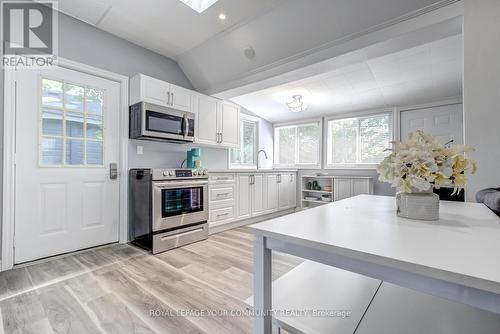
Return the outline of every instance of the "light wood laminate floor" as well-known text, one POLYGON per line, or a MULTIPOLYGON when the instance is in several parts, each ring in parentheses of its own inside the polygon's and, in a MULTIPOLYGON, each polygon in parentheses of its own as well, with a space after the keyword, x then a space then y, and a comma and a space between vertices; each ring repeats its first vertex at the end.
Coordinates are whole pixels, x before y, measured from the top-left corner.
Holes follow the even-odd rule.
MULTIPOLYGON (((189 245, 154 256, 138 248, 127 245, 112 245, 43 261, 0 273, 0 333, 128 333, 252 333, 252 319, 247 316, 233 316, 227 312, 241 313, 245 308, 244 300, 252 295, 252 245, 253 237, 244 227, 210 236, 208 240, 189 245), (200 313, 214 311, 219 313, 206 315, 200 313)), ((301 263, 301 259, 273 252, 273 279, 277 278, 301 263)))

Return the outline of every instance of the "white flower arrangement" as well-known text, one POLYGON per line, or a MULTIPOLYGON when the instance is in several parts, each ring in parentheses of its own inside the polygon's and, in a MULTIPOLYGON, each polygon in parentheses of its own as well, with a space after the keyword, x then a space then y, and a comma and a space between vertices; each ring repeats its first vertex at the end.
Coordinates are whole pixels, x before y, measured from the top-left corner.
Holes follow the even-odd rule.
POLYGON ((472 174, 476 172, 476 162, 465 157, 465 153, 472 151, 472 149, 464 145, 456 145, 448 147, 439 143, 434 137, 419 130, 411 134, 404 142, 393 142, 392 153, 383 160, 377 168, 380 181, 391 183, 393 187, 397 187, 402 191, 408 193, 417 192, 430 191, 434 188, 438 189, 443 186, 454 186, 453 194, 458 193, 464 188, 467 181, 465 173, 470 171, 472 174))

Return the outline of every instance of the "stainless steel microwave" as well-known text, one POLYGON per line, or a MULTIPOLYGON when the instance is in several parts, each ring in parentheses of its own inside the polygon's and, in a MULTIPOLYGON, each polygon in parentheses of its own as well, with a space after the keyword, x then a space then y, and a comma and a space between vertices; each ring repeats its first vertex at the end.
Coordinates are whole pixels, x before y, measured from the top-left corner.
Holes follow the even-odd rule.
POLYGON ((177 110, 171 108, 143 102, 130 106, 129 125, 129 137, 132 139, 137 139, 163 141, 178 142, 194 142, 195 117, 194 113, 177 110))

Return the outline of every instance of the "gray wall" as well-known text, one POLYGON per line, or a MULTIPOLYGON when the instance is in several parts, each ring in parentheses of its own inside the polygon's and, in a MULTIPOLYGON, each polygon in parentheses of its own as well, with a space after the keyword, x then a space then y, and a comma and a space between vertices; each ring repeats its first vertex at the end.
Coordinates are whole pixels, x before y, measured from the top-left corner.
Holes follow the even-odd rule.
POLYGON ((500 0, 465 0, 464 31, 464 109, 465 143, 477 149, 472 155, 478 163, 478 173, 470 177, 467 190, 467 199, 473 202, 476 191, 488 187, 500 187, 500 87, 500 0))
MULTIPOLYGON (((59 18, 59 56, 68 59, 100 68, 127 76, 132 76, 138 73, 143 73, 188 88, 192 88, 191 84, 175 61, 126 41, 66 15, 60 13, 59 18)), ((161 154, 161 147, 158 147, 158 152, 140 158, 145 165, 156 162, 156 158, 161 154), (151 159, 150 162, 144 159, 151 159)), ((0 175, 3 155, 3 111, 0 118, 0 175)), ((3 108, 4 77, 2 70, 0 80, 0 104, 3 108)), ((146 143, 148 151, 154 151, 158 146, 146 143)), ((130 158, 133 162, 135 158, 132 153, 130 158)))

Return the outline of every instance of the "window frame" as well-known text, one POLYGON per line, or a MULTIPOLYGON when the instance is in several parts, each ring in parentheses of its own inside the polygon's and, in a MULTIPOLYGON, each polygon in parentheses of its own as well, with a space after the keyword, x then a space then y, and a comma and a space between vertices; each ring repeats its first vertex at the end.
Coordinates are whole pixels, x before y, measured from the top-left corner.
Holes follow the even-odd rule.
POLYGON ((106 127, 105 122, 105 116, 107 105, 105 97, 107 93, 105 89, 88 85, 81 84, 71 80, 65 80, 58 77, 44 74, 38 77, 38 124, 37 167, 46 169, 71 168, 100 169, 105 168, 106 148, 105 131, 106 127), (101 118, 102 126, 102 139, 88 138, 86 134, 87 130, 87 114, 94 115, 99 115, 87 112, 87 90, 95 89, 103 92, 103 101, 101 118), (45 106, 42 101, 43 79, 61 82, 63 91, 62 107, 57 107, 45 106), (60 164, 44 164, 42 153, 43 138, 53 138, 62 140, 62 159, 60 164), (54 110, 58 110, 62 112, 62 132, 61 136, 53 135, 43 135, 43 108, 54 110), (83 107, 82 111, 67 109, 65 103, 66 103, 65 90, 66 85, 74 85, 84 88, 83 103, 83 107), (85 163, 81 164, 66 164, 66 143, 68 139, 83 140, 83 158, 85 163), (66 136, 65 128, 66 128, 66 112, 73 112, 81 114, 83 118, 83 137, 76 137, 66 136), (102 164, 87 164, 87 142, 100 142, 102 149, 102 164))
POLYGON ((324 169, 333 170, 344 170, 348 169, 359 170, 375 170, 379 163, 358 163, 336 164, 328 164, 329 139, 329 125, 330 121, 351 119, 354 118, 365 118, 373 116, 384 115, 388 115, 390 120, 390 127, 389 131, 390 137, 390 141, 392 141, 396 138, 395 133, 396 129, 395 125, 396 123, 394 111, 393 109, 385 109, 383 110, 362 112, 338 115, 334 115, 329 117, 325 117, 324 128, 325 137, 324 138, 325 143, 324 146, 324 169))
MULTIPOLYGON (((305 119, 299 121, 283 123, 279 123, 273 124, 273 151, 274 157, 273 164, 273 168, 283 168, 306 169, 322 169, 323 149, 323 142, 324 140, 323 135, 324 131, 323 126, 323 117, 320 118, 305 119), (279 157, 279 150, 276 144, 276 129, 284 127, 295 127, 311 125, 312 124, 318 124, 319 129, 318 146, 318 160, 316 164, 302 164, 298 163, 290 164, 281 164, 275 163, 279 157)), ((297 158, 298 148, 298 142, 296 139, 295 148, 296 159, 297 158)))
MULTIPOLYGON (((249 170, 253 169, 257 169, 258 161, 259 140, 260 126, 260 118, 249 115, 240 112, 240 122, 239 126, 241 127, 241 123, 245 121, 255 123, 255 134, 254 157, 254 164, 247 164, 233 163, 231 160, 231 151, 235 148, 230 148, 227 150, 228 154, 228 169, 245 169, 249 170)), ((241 142, 239 149, 241 150, 241 142)), ((241 128, 240 131, 241 133, 241 128)), ((241 137, 240 140, 241 141, 241 137)))

